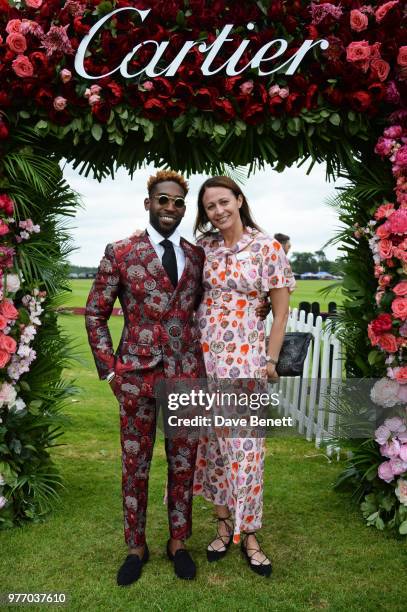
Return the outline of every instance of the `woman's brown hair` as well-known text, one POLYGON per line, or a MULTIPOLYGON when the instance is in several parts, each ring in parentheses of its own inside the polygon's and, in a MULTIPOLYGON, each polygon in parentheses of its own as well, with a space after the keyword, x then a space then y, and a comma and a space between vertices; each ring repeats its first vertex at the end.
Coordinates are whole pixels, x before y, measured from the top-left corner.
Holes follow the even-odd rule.
POLYGON ((214 229, 207 216, 203 203, 203 197, 207 188, 218 187, 222 187, 231 190, 236 198, 240 195, 243 199, 242 205, 239 210, 242 223, 244 227, 250 227, 260 231, 260 229, 254 221, 246 198, 239 186, 234 180, 226 176, 216 176, 208 179, 203 183, 199 191, 198 198, 198 209, 194 227, 194 231, 195 237, 198 233, 205 235, 210 234, 214 229))

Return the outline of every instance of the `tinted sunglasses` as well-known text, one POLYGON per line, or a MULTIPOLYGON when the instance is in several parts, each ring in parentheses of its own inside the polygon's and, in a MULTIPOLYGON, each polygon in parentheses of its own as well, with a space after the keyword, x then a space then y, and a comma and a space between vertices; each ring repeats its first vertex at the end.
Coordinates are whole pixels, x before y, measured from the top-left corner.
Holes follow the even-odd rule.
POLYGON ((185 205, 185 199, 179 196, 177 197, 173 197, 166 194, 159 194, 161 195, 153 196, 153 197, 158 200, 158 203, 162 206, 164 206, 168 204, 170 200, 173 201, 176 208, 183 208, 185 205))

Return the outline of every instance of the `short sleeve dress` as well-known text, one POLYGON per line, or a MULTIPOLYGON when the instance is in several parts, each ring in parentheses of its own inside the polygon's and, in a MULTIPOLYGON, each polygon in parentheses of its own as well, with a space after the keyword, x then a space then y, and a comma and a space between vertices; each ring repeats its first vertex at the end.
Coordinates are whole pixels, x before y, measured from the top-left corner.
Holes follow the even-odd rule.
MULTIPOLYGON (((220 378, 245 379, 250 378, 267 379, 266 361, 265 322, 256 317, 255 310, 261 299, 273 288, 294 288, 295 281, 288 261, 280 243, 258 230, 247 227, 241 239, 233 248, 226 248, 220 232, 201 238, 197 243, 204 248, 206 257, 203 274, 204 295, 197 314, 201 336, 201 341, 208 380, 215 380, 220 378)), ((224 438, 204 431, 200 438, 194 481, 194 494, 203 496, 217 505, 227 505, 234 519, 234 541, 238 543, 241 531, 255 531, 261 527, 262 515, 264 453, 264 438, 255 437, 237 438, 224 438)))

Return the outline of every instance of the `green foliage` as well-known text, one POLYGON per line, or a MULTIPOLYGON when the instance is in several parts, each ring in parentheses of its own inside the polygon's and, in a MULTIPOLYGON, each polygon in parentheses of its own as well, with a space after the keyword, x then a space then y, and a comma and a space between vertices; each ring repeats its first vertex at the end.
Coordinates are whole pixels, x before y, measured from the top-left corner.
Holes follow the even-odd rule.
POLYGON ((342 269, 344 274, 342 289, 345 299, 334 323, 336 331, 345 349, 346 357, 346 368, 348 376, 365 377, 380 377, 384 371, 382 361, 369 359, 371 347, 367 334, 367 325, 374 318, 376 307, 374 295, 376 290, 373 259, 367 240, 355 238, 355 223, 364 228, 369 223, 376 208, 385 201, 391 201, 393 197, 394 182, 389 168, 384 165, 376 155, 365 155, 359 160, 355 160, 339 175, 350 182, 346 187, 340 189, 340 194, 327 203, 338 211, 343 228, 329 244, 336 244, 343 255, 342 269))
POLYGON ((402 535, 406 534, 407 516, 407 507, 399 503, 394 492, 394 484, 385 482, 378 478, 377 472, 379 464, 384 460, 380 453, 378 444, 372 440, 367 440, 355 448, 347 462, 345 469, 338 475, 334 485, 335 489, 352 489, 352 498, 358 503, 368 526, 373 526, 380 530, 389 530, 398 532, 402 535))
MULTIPOLYGON (((26 402, 26 409, 20 413, 1 410, 2 422, 0 428, 0 472, 7 477, 2 493, 10 502, 0 513, 0 530, 27 520, 38 520, 47 513, 58 499, 58 491, 62 485, 61 478, 50 457, 50 449, 57 444, 65 422, 62 411, 68 399, 75 391, 72 381, 62 379, 62 370, 70 364, 73 358, 74 347, 70 339, 61 330, 58 323, 56 308, 65 298, 68 289, 67 276, 69 265, 67 259, 72 250, 66 219, 74 216, 79 204, 78 196, 71 190, 64 180, 57 159, 41 146, 36 137, 27 131, 17 135, 3 158, 1 184, 16 203, 16 219, 30 218, 41 227, 40 233, 31 235, 30 240, 19 245, 14 264, 23 276, 23 284, 16 296, 16 302, 35 288, 47 292, 41 323, 33 345, 37 357, 28 373, 22 375, 16 386, 19 396, 26 402)), ((27 311, 20 309, 20 318, 27 311)))

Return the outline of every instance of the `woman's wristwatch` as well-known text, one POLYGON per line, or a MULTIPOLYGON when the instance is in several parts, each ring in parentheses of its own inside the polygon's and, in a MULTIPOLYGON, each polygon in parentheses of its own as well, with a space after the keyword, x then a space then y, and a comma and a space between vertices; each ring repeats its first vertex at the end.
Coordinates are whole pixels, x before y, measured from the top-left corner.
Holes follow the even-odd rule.
POLYGON ((271 356, 267 355, 266 358, 266 362, 269 363, 274 364, 272 365, 277 366, 278 362, 279 361, 274 360, 271 356))

